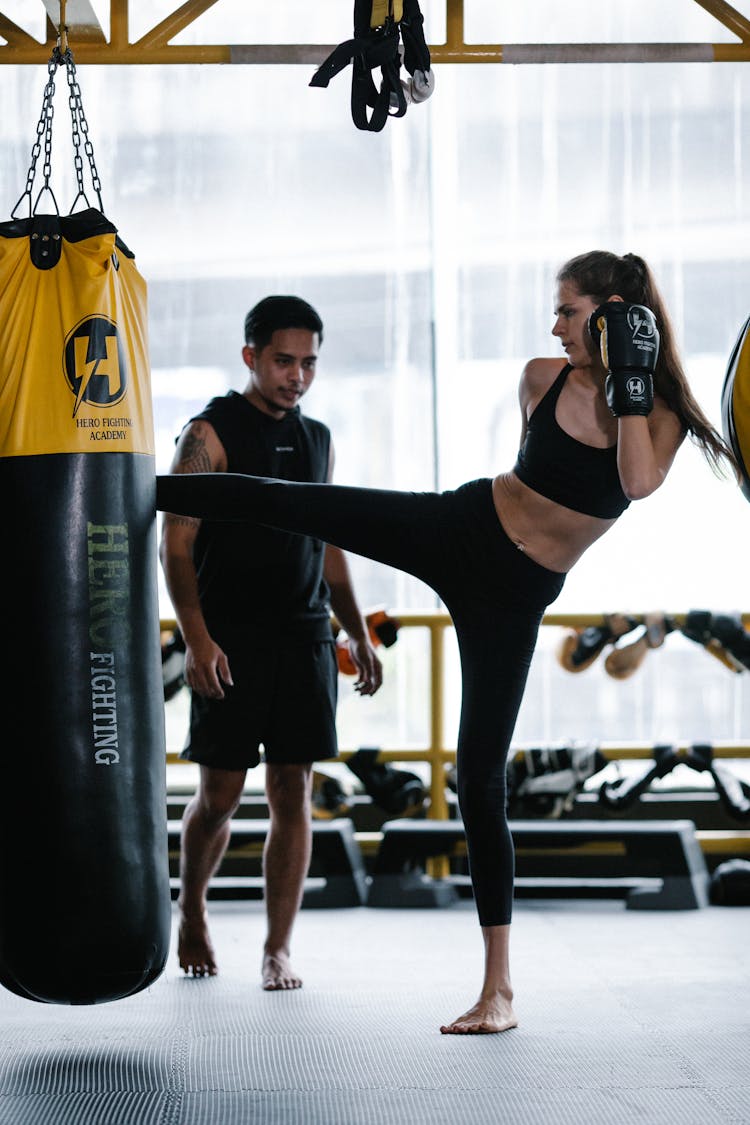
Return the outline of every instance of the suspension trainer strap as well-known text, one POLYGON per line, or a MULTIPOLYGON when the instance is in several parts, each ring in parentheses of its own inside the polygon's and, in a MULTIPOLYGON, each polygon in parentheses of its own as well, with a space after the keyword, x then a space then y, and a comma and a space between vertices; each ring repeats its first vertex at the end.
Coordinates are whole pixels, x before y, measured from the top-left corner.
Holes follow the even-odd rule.
POLYGON ((324 87, 351 62, 352 66, 351 110, 353 122, 358 129, 376 132, 382 130, 389 116, 402 117, 411 101, 420 102, 429 97, 434 88, 434 79, 430 66, 430 55, 424 35, 423 20, 418 0, 354 0, 354 37, 339 44, 318 69, 309 83, 313 87, 324 87), (372 73, 376 68, 380 68, 381 82, 378 89, 372 73), (402 64, 410 76, 407 82, 401 81, 402 64))

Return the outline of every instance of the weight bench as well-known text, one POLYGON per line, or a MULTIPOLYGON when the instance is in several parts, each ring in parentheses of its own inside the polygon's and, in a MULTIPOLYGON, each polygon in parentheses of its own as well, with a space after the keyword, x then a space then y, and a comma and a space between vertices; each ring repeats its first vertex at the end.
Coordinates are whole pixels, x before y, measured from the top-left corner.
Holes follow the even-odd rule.
MULTIPOLYGON (((362 856, 355 838, 351 819, 341 819, 312 823, 312 856, 302 902, 302 908, 351 907, 364 905, 367 893, 367 880, 362 856)), ((269 827, 269 820, 247 818, 230 820, 231 835, 228 847, 218 871, 210 882, 207 896, 211 899, 261 898, 263 891, 263 877, 258 874, 264 843, 269 827)), ((172 897, 176 899, 179 889, 180 821, 168 821, 169 862, 172 897)))
MULTIPOLYGON (((516 848, 516 887, 523 890, 563 889, 571 897, 596 883, 600 891, 604 885, 627 890, 627 909, 698 909, 708 904, 708 873, 693 821, 549 821, 517 820, 509 822, 516 848)), ((448 905, 459 898, 455 882, 448 879, 429 879, 423 871, 429 857, 466 855, 464 827, 460 820, 402 820, 386 821, 374 865, 367 905, 377 907, 429 907, 448 905)))

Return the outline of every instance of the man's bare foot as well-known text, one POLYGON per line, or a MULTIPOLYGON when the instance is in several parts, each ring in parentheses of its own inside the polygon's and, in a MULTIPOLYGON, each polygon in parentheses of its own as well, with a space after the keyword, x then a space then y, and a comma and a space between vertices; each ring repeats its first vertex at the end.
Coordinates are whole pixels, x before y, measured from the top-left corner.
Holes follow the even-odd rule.
POLYGON ((287 954, 283 952, 275 953, 266 952, 263 957, 262 970, 262 986, 265 991, 298 989, 302 987, 302 980, 294 973, 287 954))
POLYGON ((178 958, 180 966, 186 974, 196 977, 212 976, 218 973, 214 950, 210 939, 205 915, 189 918, 181 913, 178 935, 178 958))
POLYGON ((511 1001, 504 996, 496 995, 489 999, 481 998, 465 1013, 450 1024, 441 1026, 440 1030, 442 1034, 490 1034, 502 1032, 517 1026, 518 1022, 513 1010, 511 1001))

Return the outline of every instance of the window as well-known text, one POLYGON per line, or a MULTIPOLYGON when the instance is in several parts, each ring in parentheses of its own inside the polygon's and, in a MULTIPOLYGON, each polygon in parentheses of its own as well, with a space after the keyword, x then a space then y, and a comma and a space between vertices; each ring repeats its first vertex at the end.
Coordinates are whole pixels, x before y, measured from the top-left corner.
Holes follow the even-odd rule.
MULTIPOLYGON (((448 487, 511 467, 519 431, 516 384, 526 358, 560 351, 550 334, 555 267, 571 255, 596 246, 640 252, 651 262, 668 302, 696 394, 714 423, 720 426, 720 394, 730 349, 750 309, 750 154, 747 148, 750 72, 740 64, 619 65, 441 66, 434 97, 376 135, 357 133, 349 116, 349 74, 344 71, 327 90, 310 89, 305 66, 79 67, 79 78, 102 182, 104 205, 148 280, 158 468, 166 470, 180 426, 212 395, 243 386, 242 325, 246 309, 267 292, 296 292, 317 306, 327 326, 318 376, 305 408, 333 428, 339 482, 406 488, 448 487)), ((632 510, 578 564, 554 608, 557 612, 707 608, 726 612, 747 607, 750 510, 734 483, 717 481, 694 450, 685 446, 664 489, 632 510)), ((46 76, 41 67, 0 67, 2 117, 0 185, 8 214, 23 188, 46 76)), ((352 560, 362 605, 434 609, 435 596, 417 581, 363 560, 352 560)), ((394 682, 367 713, 395 741, 410 737, 424 699, 406 698, 394 682)), ((73 201, 65 96, 59 81, 54 170, 61 208, 73 201)), ((704 705, 724 730, 741 722, 740 704, 726 709, 731 674, 718 665, 710 670, 723 686, 704 705)), ((592 673, 578 714, 603 729, 592 673)), ((664 700, 637 701, 644 730, 662 723, 664 700)), ((345 745, 368 741, 361 709, 341 737, 345 745)), ((475 39, 504 34, 484 27, 473 5, 475 39)), ((626 714, 613 703, 626 738, 626 714)), ((162 613, 172 613, 162 588, 162 613)))

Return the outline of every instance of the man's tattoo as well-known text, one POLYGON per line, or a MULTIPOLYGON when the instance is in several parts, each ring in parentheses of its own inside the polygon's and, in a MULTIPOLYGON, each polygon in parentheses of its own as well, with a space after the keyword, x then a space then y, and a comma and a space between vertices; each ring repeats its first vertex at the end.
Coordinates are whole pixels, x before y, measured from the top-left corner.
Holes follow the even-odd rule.
POLYGON ((204 439, 196 433, 192 432, 186 435, 180 458, 178 471, 185 472, 210 472, 212 467, 204 439))
MULTIPOLYGON (((175 465, 174 472, 178 474, 205 472, 212 472, 212 466, 205 442, 199 430, 193 429, 185 435, 181 450, 179 461, 175 465)), ((165 521, 172 526, 179 526, 191 528, 199 527, 201 522, 200 518, 165 513, 165 521)))

